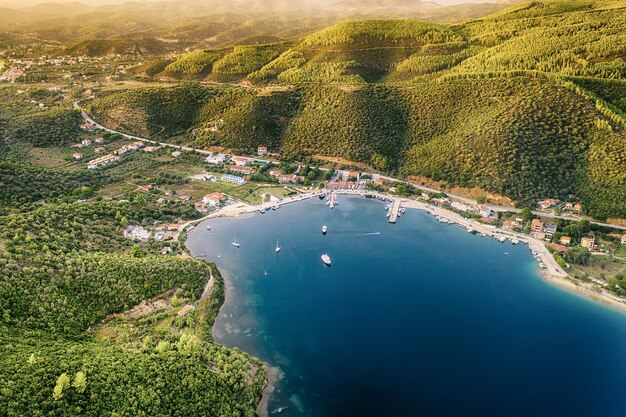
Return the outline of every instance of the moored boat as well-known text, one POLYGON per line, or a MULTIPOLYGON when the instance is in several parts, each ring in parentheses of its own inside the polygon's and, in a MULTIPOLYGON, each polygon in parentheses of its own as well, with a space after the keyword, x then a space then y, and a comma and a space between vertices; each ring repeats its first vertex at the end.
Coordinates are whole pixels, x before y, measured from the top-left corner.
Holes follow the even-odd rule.
POLYGON ((331 266, 331 260, 327 253, 320 256, 323 263, 327 266, 331 266))
POLYGON ((325 235, 327 234, 327 231, 328 229, 326 225, 323 225, 322 229, 320 230, 322 230, 322 234, 325 235))

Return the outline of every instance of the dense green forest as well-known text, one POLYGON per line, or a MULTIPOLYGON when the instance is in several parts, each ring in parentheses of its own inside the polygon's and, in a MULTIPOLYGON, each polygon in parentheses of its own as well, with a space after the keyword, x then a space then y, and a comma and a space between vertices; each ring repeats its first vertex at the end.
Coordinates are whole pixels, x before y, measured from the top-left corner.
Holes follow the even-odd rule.
MULTIPOLYGON (((280 150, 287 157, 298 157, 317 154, 337 156, 370 164, 381 171, 404 176, 419 175, 468 187, 478 187, 506 195, 525 205, 549 196, 564 198, 571 194, 582 198, 590 214, 600 217, 626 216, 625 160, 622 156, 626 149, 623 145, 624 129, 619 115, 606 106, 619 105, 619 99, 609 97, 596 102, 594 93, 578 94, 577 85, 563 79, 520 75, 512 77, 451 77, 444 81, 412 82, 408 85, 370 84, 349 88, 343 86, 298 84, 288 90, 260 96, 254 89, 216 88, 186 86, 168 90, 172 97, 188 97, 177 111, 186 108, 185 116, 193 115, 193 121, 187 125, 187 131, 194 130, 188 142, 199 148, 217 145, 249 152, 261 145, 280 150)), ((108 103, 136 93, 129 92, 103 99, 108 103)), ((102 121, 110 122, 105 111, 102 121)), ((165 90, 154 92, 159 97, 165 90)), ((143 89, 141 96, 150 93, 143 89)), ((169 123, 164 119, 156 123, 169 123)))
MULTIPOLYGON (((6 98, 0 106, 0 264, 0 347, 0 414, 8 416, 40 415, 44 416, 184 416, 195 415, 252 417, 266 379, 265 367, 261 362, 238 350, 215 344, 211 337, 211 327, 224 299, 224 283, 215 265, 193 259, 161 254, 162 245, 178 246, 180 242, 157 243, 153 239, 138 243, 124 237, 123 232, 128 225, 152 226, 196 217, 193 204, 175 200, 158 202, 154 196, 129 192, 121 202, 104 199, 97 194, 108 184, 127 181, 137 155, 127 157, 128 166, 112 165, 105 170, 92 171, 63 167, 50 168, 31 164, 27 151, 34 145, 40 149, 67 143, 56 139, 76 140, 73 136, 53 130, 41 133, 37 141, 25 131, 15 128, 23 119, 50 120, 51 126, 66 124, 72 134, 77 131, 78 121, 50 102, 60 95, 36 89, 15 95, 16 89, 0 89, 6 98), (108 343, 94 337, 93 330, 112 314, 121 315, 144 300, 167 293, 189 302, 199 299, 210 275, 216 278, 201 321, 206 327, 201 335, 169 330, 141 338, 131 343, 108 343), (43 101, 50 105, 26 107, 19 104, 43 101)), ((179 180, 171 175, 160 179, 168 184, 179 180)), ((159 316, 148 316, 144 321, 156 320, 159 316)))
MULTIPOLYGON (((125 202, 97 201, 80 204, 48 204, 33 210, 0 217, 3 227, 0 234, 0 304, 3 313, 0 319, 0 342, 3 352, 0 370, 0 408, 9 416, 32 415, 151 415, 173 415, 252 416, 265 379, 265 372, 261 363, 245 354, 194 336, 169 332, 160 339, 145 339, 140 350, 95 342, 85 332, 109 314, 123 312, 143 300, 176 288, 178 296, 193 300, 199 297, 209 276, 209 265, 201 261, 153 254, 148 247, 138 246, 121 235, 126 224, 149 225, 156 221, 169 221, 192 215, 193 209, 186 211, 177 204, 156 204, 140 196, 125 202)), ((223 299, 223 285, 219 283, 206 320, 211 324, 223 299)))

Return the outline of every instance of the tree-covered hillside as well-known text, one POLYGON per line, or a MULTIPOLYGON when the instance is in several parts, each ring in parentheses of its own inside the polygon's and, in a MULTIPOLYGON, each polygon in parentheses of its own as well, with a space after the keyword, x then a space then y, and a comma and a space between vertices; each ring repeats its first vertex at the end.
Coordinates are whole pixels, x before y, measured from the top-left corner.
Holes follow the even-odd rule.
POLYGON ((190 214, 173 204, 156 205, 140 197, 128 202, 95 201, 81 204, 48 204, 34 210, 0 217, 3 227, 0 231, 0 345, 4 354, 0 360, 0 408, 6 416, 36 415, 57 416, 147 415, 162 416, 171 415, 252 416, 266 376, 262 363, 241 352, 214 344, 209 337, 204 339, 194 335, 166 331, 157 338, 138 340, 139 350, 93 340, 86 332, 110 314, 124 312, 145 299, 174 290, 177 296, 189 300, 198 299, 209 276, 209 264, 195 260, 154 254, 122 236, 122 230, 129 224, 149 225, 156 221, 170 221, 190 214))
MULTIPOLYGON (((114 124, 121 108, 128 110, 130 101, 142 102, 131 109, 140 115, 142 129, 132 129, 135 133, 152 132, 188 131, 188 142, 198 147, 219 146, 249 151, 258 145, 267 145, 289 156, 316 154, 341 157, 370 164, 380 170, 408 176, 419 175, 468 187, 478 187, 505 195, 525 204, 547 197, 565 197, 572 194, 582 198, 591 215, 626 217, 626 186, 623 138, 626 125, 626 105, 624 100, 626 69, 626 5, 616 0, 554 1, 525 3, 493 16, 456 25, 440 25, 407 20, 372 20, 343 22, 276 48, 269 45, 227 51, 231 80, 259 84, 259 89, 237 90, 194 87, 198 92, 182 95, 183 87, 151 93, 143 89, 97 100, 93 105, 94 115, 114 124), (287 86, 286 91, 262 94, 265 84, 287 86), (162 103, 153 112, 146 103, 170 101, 180 104, 170 110, 162 103), (184 108, 185 121, 176 116, 184 108), (261 56, 260 50, 275 52, 261 56)), ((210 79, 214 73, 198 75, 210 79)))

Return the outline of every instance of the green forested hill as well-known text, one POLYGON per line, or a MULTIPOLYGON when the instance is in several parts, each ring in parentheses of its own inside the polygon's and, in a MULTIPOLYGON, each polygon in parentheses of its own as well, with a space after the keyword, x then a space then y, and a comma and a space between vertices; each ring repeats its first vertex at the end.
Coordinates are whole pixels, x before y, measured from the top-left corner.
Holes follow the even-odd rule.
MULTIPOLYGON (((614 216, 626 217, 626 148, 623 144, 626 124, 625 80, 626 76, 626 4, 618 0, 561 0, 524 3, 489 17, 453 26, 406 20, 371 20, 342 22, 295 41, 278 45, 256 45, 234 51, 223 50, 212 71, 198 72, 198 78, 216 79, 217 63, 227 60, 231 80, 259 85, 259 89, 182 87, 151 93, 147 90, 131 91, 97 100, 93 105, 94 114, 106 123, 115 123, 119 109, 129 109, 128 102, 138 102, 130 108, 138 114, 143 128, 130 130, 160 135, 171 130, 192 132, 187 141, 198 147, 216 145, 249 151, 262 144, 289 156, 316 154, 342 157, 369 164, 382 171, 405 175, 418 175, 501 193, 525 204, 548 196, 561 197, 573 194, 583 199, 590 214, 601 217, 614 216), (289 87, 273 94, 262 94, 264 85, 281 84, 289 87), (163 95, 182 106, 165 110, 163 95), (160 97, 157 109, 149 109, 153 97, 160 97), (183 108, 184 121, 176 114, 183 108), (167 118, 158 118, 163 113, 172 114, 167 118), (211 128, 219 118, 224 122, 211 128), (192 88, 193 94, 180 92, 192 88)), ((190 55, 183 55, 168 66, 188 60, 190 55)))
POLYGON ((214 344, 209 335, 203 339, 195 335, 167 331, 159 333, 160 337, 136 341, 141 350, 98 341, 87 334, 87 330, 112 313, 122 313, 145 299, 175 289, 177 296, 192 300, 199 297, 208 278, 210 266, 203 262, 171 256, 154 255, 122 236, 122 230, 127 223, 148 225, 155 221, 169 221, 189 214, 176 205, 158 205, 139 198, 129 202, 94 201, 82 204, 48 204, 34 210, 0 217, 3 226, 0 231, 0 347, 3 353, 0 358, 0 407, 3 415, 90 416, 115 415, 184 416, 195 415, 252 417, 265 379, 262 363, 242 352, 214 344))

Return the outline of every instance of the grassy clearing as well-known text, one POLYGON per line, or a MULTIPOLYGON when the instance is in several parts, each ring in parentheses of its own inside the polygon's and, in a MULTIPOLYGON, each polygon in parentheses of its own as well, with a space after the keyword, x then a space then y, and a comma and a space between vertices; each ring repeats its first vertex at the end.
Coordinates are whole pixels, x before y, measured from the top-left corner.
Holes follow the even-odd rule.
POLYGON ((626 261, 621 259, 609 258, 608 256, 596 255, 592 255, 587 264, 588 265, 572 265, 567 272, 581 276, 585 274, 589 275, 591 277, 599 279, 606 279, 619 274, 626 274, 626 261))

